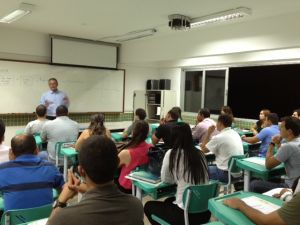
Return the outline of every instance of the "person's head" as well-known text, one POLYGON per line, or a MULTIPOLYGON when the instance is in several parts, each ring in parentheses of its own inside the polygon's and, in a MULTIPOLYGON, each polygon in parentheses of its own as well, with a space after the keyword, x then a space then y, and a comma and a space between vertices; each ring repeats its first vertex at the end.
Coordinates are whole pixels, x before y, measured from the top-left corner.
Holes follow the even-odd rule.
POLYGON ((177 109, 172 108, 170 111, 169 110, 166 117, 166 121, 170 121, 173 120, 177 121, 179 117, 179 115, 177 109))
POLYGON ((207 108, 203 108, 199 110, 197 117, 197 121, 200 122, 204 120, 205 118, 209 118, 210 116, 210 110, 207 108))
POLYGON ((300 109, 295 109, 293 112, 292 116, 297 118, 300 119, 300 109))
POLYGON ((138 120, 145 120, 145 119, 147 115, 145 110, 141 108, 137 108, 139 109, 136 109, 135 114, 135 119, 138 120))
POLYGON ((37 117, 42 118, 40 117, 45 117, 46 115, 47 110, 46 106, 41 104, 40 106, 39 104, 36 108, 36 112, 35 110, 37 117))
POLYGON ((270 110, 266 109, 262 109, 260 112, 259 116, 259 120, 264 121, 268 118, 266 117, 272 112, 270 110))
POLYGON ((141 142, 145 141, 148 135, 149 131, 149 126, 147 122, 143 120, 137 120, 139 121, 135 121, 133 125, 132 137, 131 141, 123 148, 131 148, 135 147, 141 143, 141 142))
POLYGON ((4 140, 5 132, 5 124, 3 120, 1 118, 0 121, 0 143, 1 145, 4 140))
POLYGON ((104 125, 105 117, 103 113, 98 113, 93 115, 92 115, 90 120, 90 124, 88 128, 90 131, 92 135, 105 135, 106 133, 106 129, 104 125))
POLYGON ((222 114, 220 115, 219 115, 216 126, 219 131, 223 130, 224 128, 231 127, 232 123, 232 117, 230 115, 226 114, 222 114))
POLYGON ((180 107, 176 106, 177 107, 174 107, 170 110, 174 110, 172 111, 177 112, 178 116, 179 119, 182 120, 182 116, 181 115, 182 111, 180 107))
POLYGON ((173 175, 178 177, 179 174, 173 174, 175 168, 177 172, 181 166, 180 161, 182 157, 183 163, 184 174, 187 174, 188 180, 184 181, 189 182, 196 184, 204 183, 208 177, 207 167, 207 163, 204 154, 200 151, 196 150, 193 144, 193 140, 191 130, 188 124, 183 122, 179 122, 172 130, 172 138, 173 142, 171 151, 170 158, 169 170, 173 175))
POLYGON ((68 116, 68 108, 66 106, 62 105, 58 106, 56 109, 56 113, 57 117, 64 116, 68 116))
POLYGON ((270 113, 267 117, 266 121, 266 125, 269 126, 274 125, 278 125, 279 118, 277 114, 275 113, 270 113))
POLYGON ((225 115, 224 114, 228 115, 232 117, 232 122, 234 119, 234 118, 232 110, 229 106, 223 106, 221 109, 221 115, 225 115))
POLYGON ((58 82, 56 78, 50 78, 48 81, 48 85, 51 91, 56 91, 58 86, 58 82))
POLYGON ((118 167, 119 162, 118 153, 115 143, 109 138, 105 136, 101 135, 93 135, 85 140, 82 145, 81 151, 79 153, 79 165, 78 169, 81 176, 85 178, 85 179, 88 184, 91 182, 97 185, 104 184, 113 181, 114 175, 118 167))
POLYGON ((11 143, 11 149, 10 154, 12 157, 12 159, 14 159, 22 155, 27 154, 37 154, 37 148, 34 136, 32 135, 24 134, 20 134, 22 135, 17 135, 12 138, 11 143))
POLYGON ((290 116, 286 116, 288 117, 283 117, 281 120, 280 129, 280 133, 281 137, 285 139, 290 140, 294 138, 299 136, 300 134, 300 120, 297 118, 290 116))

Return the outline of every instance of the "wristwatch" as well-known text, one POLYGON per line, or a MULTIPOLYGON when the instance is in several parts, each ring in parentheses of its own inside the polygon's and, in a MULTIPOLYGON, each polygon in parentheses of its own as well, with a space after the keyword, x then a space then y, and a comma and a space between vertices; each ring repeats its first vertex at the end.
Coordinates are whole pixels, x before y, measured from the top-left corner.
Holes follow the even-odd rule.
POLYGON ((53 209, 58 208, 56 207, 63 208, 67 206, 67 204, 62 202, 61 202, 57 200, 55 201, 54 202, 52 206, 53 209))

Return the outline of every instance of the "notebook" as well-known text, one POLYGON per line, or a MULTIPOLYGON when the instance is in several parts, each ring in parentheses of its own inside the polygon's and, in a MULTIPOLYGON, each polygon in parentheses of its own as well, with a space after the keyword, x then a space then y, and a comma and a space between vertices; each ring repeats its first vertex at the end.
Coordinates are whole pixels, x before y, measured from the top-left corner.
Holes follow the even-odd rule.
POLYGON ((159 178, 158 176, 151 174, 153 173, 150 173, 146 171, 136 171, 131 173, 127 176, 130 178, 134 178, 133 181, 134 179, 139 181, 139 180, 147 182, 153 184, 157 184, 161 182, 160 176, 159 178))
POLYGON ((251 197, 247 197, 240 199, 242 200, 249 206, 250 206, 259 211, 265 214, 268 214, 274 211, 279 209, 281 207, 277 205, 265 200, 255 196, 249 196, 251 197))

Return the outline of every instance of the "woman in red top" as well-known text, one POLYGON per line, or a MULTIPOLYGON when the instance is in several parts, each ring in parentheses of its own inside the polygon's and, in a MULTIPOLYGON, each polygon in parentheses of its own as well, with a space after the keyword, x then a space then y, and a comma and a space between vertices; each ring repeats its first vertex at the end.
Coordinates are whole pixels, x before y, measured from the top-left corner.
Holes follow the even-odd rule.
POLYGON ((121 168, 121 172, 119 178, 119 186, 120 190, 126 193, 131 193, 132 185, 131 180, 125 178, 130 172, 140 165, 147 164, 149 160, 148 155, 148 150, 152 145, 145 142, 146 139, 149 132, 149 127, 148 123, 142 120, 140 120, 135 122, 133 126, 132 139, 124 149, 119 154, 120 163, 119 166, 121 168))

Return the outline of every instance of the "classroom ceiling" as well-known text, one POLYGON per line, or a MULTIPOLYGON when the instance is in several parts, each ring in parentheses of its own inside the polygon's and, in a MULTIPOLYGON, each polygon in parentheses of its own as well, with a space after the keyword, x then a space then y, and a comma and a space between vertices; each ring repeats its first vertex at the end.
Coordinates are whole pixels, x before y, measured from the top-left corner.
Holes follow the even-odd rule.
MULTIPOLYGON (((244 6, 252 9, 252 15, 237 22, 242 22, 248 20, 256 20, 264 17, 268 17, 296 12, 300 10, 300 0, 250 0, 157 0, 60 0, 0 0, 0 17, 5 15, 18 8, 19 4, 22 2, 36 5, 34 11, 29 15, 11 24, 0 24, 0 27, 8 27, 39 32, 98 40, 108 36, 121 35, 133 31, 151 28, 156 28, 158 31, 156 35, 169 35, 179 31, 173 31, 167 27, 168 19, 168 15, 177 13, 185 15, 193 18, 207 15, 213 13, 244 6)), ((225 22, 217 26, 226 26, 225 22)))

